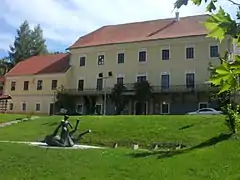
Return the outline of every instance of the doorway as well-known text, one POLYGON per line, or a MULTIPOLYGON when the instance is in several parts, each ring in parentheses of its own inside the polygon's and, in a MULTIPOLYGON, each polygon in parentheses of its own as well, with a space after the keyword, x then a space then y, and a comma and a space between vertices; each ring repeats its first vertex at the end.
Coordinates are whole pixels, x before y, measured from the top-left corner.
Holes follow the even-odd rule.
POLYGON ((50 116, 54 115, 54 103, 50 103, 49 114, 50 116))
POLYGON ((142 107, 142 104, 140 102, 136 102, 138 103, 135 103, 135 115, 146 115, 147 113, 147 108, 148 110, 147 106, 147 102, 144 103, 142 107))

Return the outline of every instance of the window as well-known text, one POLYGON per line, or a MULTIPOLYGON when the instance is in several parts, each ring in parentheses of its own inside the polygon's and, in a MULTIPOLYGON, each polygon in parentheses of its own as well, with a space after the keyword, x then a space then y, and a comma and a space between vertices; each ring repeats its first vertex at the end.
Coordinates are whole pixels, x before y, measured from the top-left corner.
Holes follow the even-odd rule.
POLYGON ((147 81, 147 79, 146 75, 140 75, 138 76, 137 77, 137 82, 140 82, 147 81))
POLYGON ((139 51, 139 62, 146 62, 147 59, 146 55, 147 57, 147 55, 146 51, 139 51))
POLYGON ((16 83, 17 82, 13 81, 11 83, 11 91, 15 91, 16 87, 16 83))
POLYGON ((161 77, 161 85, 162 89, 168 89, 169 87, 169 81, 170 77, 169 79, 169 74, 162 74, 161 77))
POLYGON ((117 77, 117 84, 123 84, 124 82, 124 77, 117 77))
POLYGON ((208 103, 206 102, 200 102, 199 105, 199 109, 206 108, 208 108, 208 103))
POLYGON ((26 103, 22 103, 22 111, 26 111, 26 103))
POLYGON ((195 86, 195 74, 193 73, 186 73, 186 87, 189 88, 194 88, 195 86))
POLYGON ((212 46, 210 46, 210 56, 211 58, 218 57, 219 53, 218 50, 218 46, 216 45, 212 46))
POLYGON ((56 80, 52 80, 52 85, 51 89, 54 90, 58 89, 57 88, 58 81, 56 80))
POLYGON ((76 112, 82 114, 83 112, 83 104, 77 104, 76 107, 76 112))
POLYGON ((194 48, 193 47, 190 47, 186 48, 186 58, 189 59, 193 59, 194 57, 194 48))
POLYGON ((98 65, 104 65, 104 55, 98 55, 98 65))
POLYGON ((118 60, 118 64, 120 64, 124 63, 124 53, 118 53, 118 57, 117 55, 118 60))
POLYGON ((162 52, 162 60, 169 60, 170 57, 170 53, 169 49, 163 49, 162 52))
POLYGON ((95 113, 99 115, 100 115, 102 111, 102 104, 96 104, 95 109, 95 113))
POLYGON ((40 103, 37 103, 35 106, 35 110, 38 111, 40 111, 40 103))
POLYGON ((14 104, 12 103, 10 103, 9 106, 9 110, 13 110, 13 108, 14 104))
POLYGON ((80 67, 83 66, 85 66, 86 57, 85 56, 81 56, 83 57, 80 57, 80 67))
POLYGON ((29 88, 29 81, 24 81, 24 85, 23 90, 28 90, 29 88))
POLYGON ((164 103, 161 104, 161 113, 164 114, 169 114, 170 113, 169 110, 169 104, 164 102, 164 103))
POLYGON ((37 83, 37 90, 42 90, 42 86, 43 82, 42 80, 38 80, 37 83))
POLYGON ((84 80, 82 79, 78 81, 78 91, 83 91, 84 87, 84 80))
POLYGON ((103 88, 103 79, 99 78, 97 80, 97 90, 101 91, 103 88))

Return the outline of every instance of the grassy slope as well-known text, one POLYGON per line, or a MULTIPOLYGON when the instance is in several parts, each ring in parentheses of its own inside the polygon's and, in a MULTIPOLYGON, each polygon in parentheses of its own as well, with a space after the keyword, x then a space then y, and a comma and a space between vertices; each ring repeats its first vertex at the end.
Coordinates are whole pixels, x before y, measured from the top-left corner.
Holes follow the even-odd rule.
MULTIPOLYGON (((135 179, 142 180, 153 180, 157 179, 172 180, 204 180, 208 179, 217 180, 236 180, 240 179, 239 171, 240 167, 239 160, 240 141, 232 138, 218 143, 208 143, 203 146, 177 154, 167 154, 153 153, 146 151, 135 151, 123 148, 100 150, 64 150, 44 149, 18 144, 14 144, 2 143, 0 147, 0 179, 42 179, 46 180, 63 179, 82 180, 80 179, 103 180, 107 179, 122 180, 131 180, 135 179)), ((91 128, 93 133, 85 137, 84 141, 89 143, 110 145, 114 142, 120 142, 124 145, 127 145, 133 141, 137 141, 141 144, 146 144, 157 141, 182 141, 187 144, 196 145, 218 135, 227 130, 223 123, 223 117, 172 116, 123 117, 84 117, 80 126, 80 130, 91 128), (179 130, 182 126, 194 125, 186 129, 179 130)), ((44 118, 0 129, 0 139, 5 140, 9 139, 16 140, 34 140, 42 137, 53 130, 60 117, 54 117, 48 118, 44 118)))
POLYGON ((11 121, 16 120, 16 118, 23 118, 27 117, 27 115, 17 114, 0 114, 0 123, 11 121))
MULTIPOLYGON (((219 133, 227 130, 223 123, 223 117, 191 116, 142 116, 138 117, 128 116, 121 116, 117 117, 83 117, 80 122, 79 129, 80 132, 90 128, 93 133, 86 135, 82 141, 84 143, 111 146, 116 142, 121 146, 130 146, 131 142, 136 142, 143 146, 149 146, 152 142, 167 141, 181 142, 188 145, 195 145, 215 136, 219 133), (192 126, 183 130, 179 129, 188 125, 192 126)), ((6 127, 0 131, 0 140, 40 140, 44 138, 44 136, 52 132, 62 117, 43 117, 34 121, 26 122, 12 126, 6 127)), ((74 126, 76 120, 73 116, 70 120, 74 126)))
MULTIPOLYGON (((240 151, 240 142, 234 142, 234 140, 228 140, 216 145, 216 146, 196 150, 183 154, 167 158, 159 158, 158 154, 147 157, 140 157, 136 158, 133 151, 124 149, 94 150, 55 150, 43 149, 35 147, 30 147, 25 145, 13 144, 5 144, 0 147, 0 167, 1 171, 0 175, 0 179, 8 180, 17 179, 26 179, 49 180, 66 179, 79 180, 83 179, 100 180, 135 180, 154 180, 158 179, 171 180, 219 180, 239 180, 240 176, 239 172, 240 166, 239 162, 240 158, 239 149, 240 151)), ((144 153, 138 152, 139 155, 144 153)))

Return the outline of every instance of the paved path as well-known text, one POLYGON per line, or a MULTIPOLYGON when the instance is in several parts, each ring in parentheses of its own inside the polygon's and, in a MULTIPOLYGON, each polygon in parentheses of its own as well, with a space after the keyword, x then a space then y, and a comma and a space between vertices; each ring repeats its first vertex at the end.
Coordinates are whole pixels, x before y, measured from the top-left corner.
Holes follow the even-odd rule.
POLYGON ((18 141, 1 141, 0 139, 0 143, 9 143, 24 144, 29 144, 27 145, 35 146, 43 148, 47 148, 62 149, 106 149, 105 147, 91 146, 87 145, 83 145, 77 144, 72 147, 59 147, 49 146, 45 143, 39 142, 34 142, 18 141))
POLYGON ((0 128, 8 126, 22 122, 30 120, 34 120, 40 117, 38 116, 33 116, 29 119, 30 118, 24 118, 20 120, 16 120, 7 122, 0 123, 0 128))

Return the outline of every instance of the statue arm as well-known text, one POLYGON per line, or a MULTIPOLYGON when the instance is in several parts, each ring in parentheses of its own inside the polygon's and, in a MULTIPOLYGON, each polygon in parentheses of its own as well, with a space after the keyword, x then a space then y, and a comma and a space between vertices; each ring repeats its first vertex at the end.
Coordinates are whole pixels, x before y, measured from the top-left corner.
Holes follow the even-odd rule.
POLYGON ((58 132, 58 131, 62 125, 62 124, 61 122, 55 130, 53 134, 51 135, 56 136, 58 132))
POLYGON ((73 128, 72 124, 69 122, 68 123, 71 128, 73 128))

